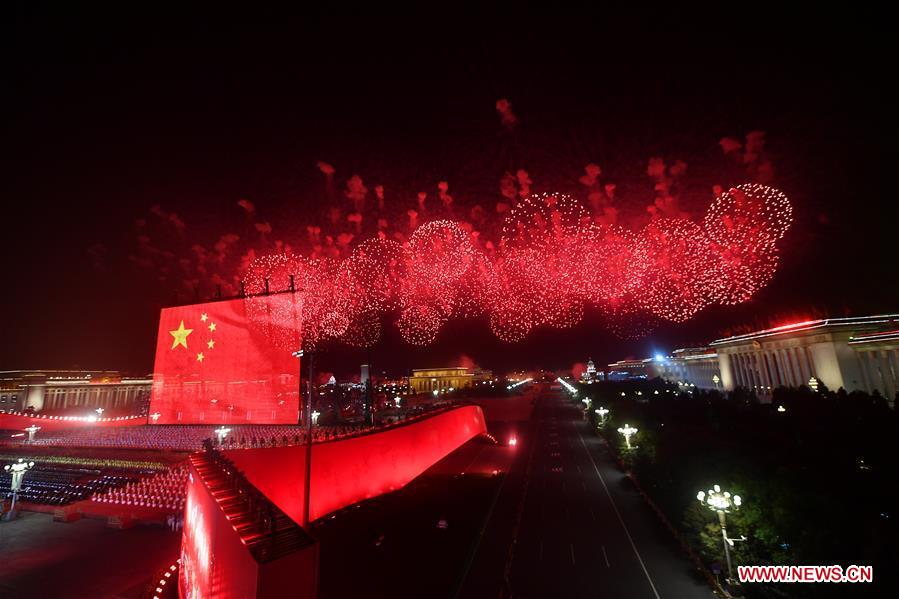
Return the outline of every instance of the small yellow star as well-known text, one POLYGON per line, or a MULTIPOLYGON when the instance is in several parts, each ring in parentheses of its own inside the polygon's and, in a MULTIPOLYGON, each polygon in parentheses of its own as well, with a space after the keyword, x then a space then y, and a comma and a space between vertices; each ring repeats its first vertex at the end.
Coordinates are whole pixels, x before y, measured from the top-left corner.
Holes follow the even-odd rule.
POLYGON ((197 354, 197 361, 202 362, 204 362, 203 361, 205 357, 203 353, 201 352, 197 354))
POLYGON ((186 329, 183 320, 181 320, 179 328, 169 333, 174 337, 171 349, 175 349, 179 344, 187 349, 187 336, 192 333, 193 329, 186 329))
POLYGON ((207 342, 207 346, 209 349, 213 349, 215 345, 215 341, 214 340, 210 340, 207 342))
POLYGON ((216 330, 216 325, 214 322, 209 324, 209 330, 213 332, 216 330))
POLYGON ((208 319, 208 315, 207 313, 203 313, 200 318, 202 322, 206 322, 208 319))

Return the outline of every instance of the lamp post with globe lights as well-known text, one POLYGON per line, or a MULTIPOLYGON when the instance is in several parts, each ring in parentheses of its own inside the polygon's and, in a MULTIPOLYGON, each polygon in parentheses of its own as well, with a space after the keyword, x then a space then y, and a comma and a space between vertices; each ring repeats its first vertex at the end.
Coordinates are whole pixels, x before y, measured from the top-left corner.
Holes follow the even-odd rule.
POLYGON ((28 427, 24 429, 28 434, 28 442, 33 442, 34 440, 35 433, 42 428, 33 424, 28 427))
POLYGON ((224 426, 214 430, 217 437, 218 444, 223 447, 226 436, 231 432, 231 429, 224 426))
POLYGON ((6 519, 11 519, 15 518, 15 510, 18 492, 21 488, 25 473, 34 467, 34 462, 26 462, 20 457, 17 462, 4 466, 4 471, 11 473, 11 482, 12 500, 10 510, 6 515, 6 519))
POLYGON ((617 429, 619 433, 623 435, 626 441, 627 449, 632 449, 630 438, 634 435, 639 432, 637 428, 632 427, 627 423, 622 427, 617 429))
POLYGON ((602 406, 596 409, 595 408, 595 413, 599 416, 600 420, 600 425, 604 425, 606 418, 610 411, 610 410, 602 406))
POLYGON ((732 565, 730 553, 730 549, 736 541, 745 541, 745 536, 738 539, 732 539, 727 536, 726 527, 726 513, 728 513, 739 510, 742 503, 742 498, 738 495, 732 495, 727 491, 723 491, 717 484, 707 491, 700 491, 696 494, 699 502, 718 514, 722 535, 726 560, 728 571, 728 583, 731 583, 733 579, 732 565))

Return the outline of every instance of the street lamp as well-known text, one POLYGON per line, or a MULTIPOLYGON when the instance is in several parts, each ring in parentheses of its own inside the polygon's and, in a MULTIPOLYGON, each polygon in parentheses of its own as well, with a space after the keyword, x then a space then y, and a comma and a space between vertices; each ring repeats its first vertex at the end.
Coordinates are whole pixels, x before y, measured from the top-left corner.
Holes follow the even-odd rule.
POLYGON ((9 513, 7 515, 7 519, 11 519, 15 517, 15 509, 18 492, 21 488, 23 479, 26 472, 34 467, 34 462, 26 462, 20 457, 17 462, 4 466, 4 471, 11 473, 11 481, 12 501, 9 513))
POLYGON ((28 434, 28 442, 33 442, 34 438, 36 432, 42 428, 32 424, 32 425, 24 429, 28 434))
POLYGON ((402 398, 398 396, 394 398, 394 401, 396 405, 396 408, 399 409, 400 407, 401 399, 402 398))
POLYGON ((320 415, 320 413, 316 410, 314 410, 311 415, 312 422, 313 426, 317 426, 317 421, 320 415))
POLYGON ((726 531, 726 519, 725 514, 730 512, 739 510, 742 501, 739 495, 732 495, 726 491, 722 491, 719 485, 715 484, 708 492, 699 491, 696 498, 704 505, 718 514, 722 535, 728 571, 728 582, 730 583, 733 579, 733 573, 730 552, 730 548, 734 545, 735 541, 745 541, 745 535, 738 539, 734 539, 728 538, 726 531))
POLYGON ((595 410, 595 412, 600 418, 600 422, 601 424, 605 422, 605 418, 609 413, 610 412, 607 408, 603 407, 599 407, 599 408, 595 410))
POLYGON ((718 374, 714 374, 712 378, 712 380, 716 388, 716 390, 720 382, 720 376, 719 378, 718 374))
POLYGON ((817 377, 811 376, 808 382, 808 386, 813 390, 811 391, 817 392, 819 387, 819 381, 815 378, 817 377))
POLYGON ((159 419, 161 417, 161 413, 157 412, 154 412, 154 413, 150 415, 150 417, 155 424, 159 419))
POLYGON ((102 415, 104 412, 105 411, 104 408, 100 407, 99 407, 95 410, 98 415, 98 417, 102 417, 102 415))
POLYGON ((632 449, 630 441, 631 436, 635 435, 638 431, 638 429, 630 426, 629 424, 625 424, 625 426, 617 429, 619 433, 623 435, 626 441, 627 448, 632 449))
POLYGON ((226 436, 232 430, 224 426, 219 428, 214 431, 217 437, 219 445, 224 445, 224 441, 226 436))
MULTIPOLYGON (((307 529, 310 522, 311 469, 312 453, 313 400, 314 386, 313 382, 314 376, 313 356, 312 352, 306 352, 303 348, 291 353, 297 359, 307 357, 309 369, 307 401, 303 411, 303 419, 306 429, 304 487, 304 496, 302 526, 307 529)), ((300 374, 298 378, 300 385, 298 398, 302 397, 302 390, 301 385, 302 375, 300 366, 300 374)))

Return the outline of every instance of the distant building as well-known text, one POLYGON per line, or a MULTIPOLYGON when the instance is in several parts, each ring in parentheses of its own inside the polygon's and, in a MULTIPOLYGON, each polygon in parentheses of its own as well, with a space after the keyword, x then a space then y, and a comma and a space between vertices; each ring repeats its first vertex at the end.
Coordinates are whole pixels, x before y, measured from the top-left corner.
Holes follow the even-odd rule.
POLYGON ((451 367, 447 368, 421 369, 413 369, 409 382, 413 393, 423 393, 468 387, 473 385, 474 374, 464 367, 451 367))
POLYGON ((475 368, 471 370, 472 378, 472 384, 478 385, 476 384, 486 383, 493 380, 493 374, 491 370, 484 369, 480 368, 475 368))
POLYGON ((778 386, 794 387, 819 382, 834 390, 841 387, 848 391, 860 390, 871 393, 877 391, 892 403, 899 387, 899 314, 813 320, 716 340, 711 345, 718 353, 723 388, 729 390, 739 386, 754 390, 761 396, 767 396, 778 386))
POLYGON ((600 376, 597 371, 595 364, 591 358, 589 358, 587 364, 585 372, 581 376, 582 381, 589 383, 598 380, 600 380, 600 376))
POLYGON ((608 380, 623 380, 652 378, 653 374, 652 367, 652 359, 628 359, 608 364, 609 371, 608 376, 608 380))
POLYGON ((123 377, 116 371, 28 370, 12 371, 0 371, 0 411, 21 411, 31 410, 35 412, 50 411, 70 411, 74 408, 83 408, 87 411, 101 408, 115 412, 135 413, 147 408, 153 377, 135 378, 123 377))
POLYGON ((695 348, 683 348, 674 350, 670 356, 658 356, 652 360, 647 372, 651 376, 658 376, 669 382, 705 389, 722 389, 718 352, 707 347, 697 347, 695 348))

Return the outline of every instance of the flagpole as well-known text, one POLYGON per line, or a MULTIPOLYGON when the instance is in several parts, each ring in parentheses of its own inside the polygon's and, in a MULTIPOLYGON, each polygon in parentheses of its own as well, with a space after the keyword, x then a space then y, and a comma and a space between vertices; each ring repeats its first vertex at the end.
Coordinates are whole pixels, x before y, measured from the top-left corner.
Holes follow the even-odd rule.
POLYGON ((304 416, 306 420, 306 466, 304 486, 304 503, 303 526, 308 530, 310 521, 311 485, 312 436, 313 431, 312 426, 312 406, 314 387, 313 353, 309 352, 309 393, 304 416))
MULTIPOLYGON (((302 526, 308 530, 310 515, 311 466, 312 452, 312 403, 314 388, 313 382, 314 376, 313 353, 300 349, 291 354, 297 358, 308 357, 309 367, 308 391, 302 412, 302 421, 306 429, 306 441, 304 483, 304 493, 302 526)), ((300 361, 298 390, 302 398, 302 363, 300 361)))

